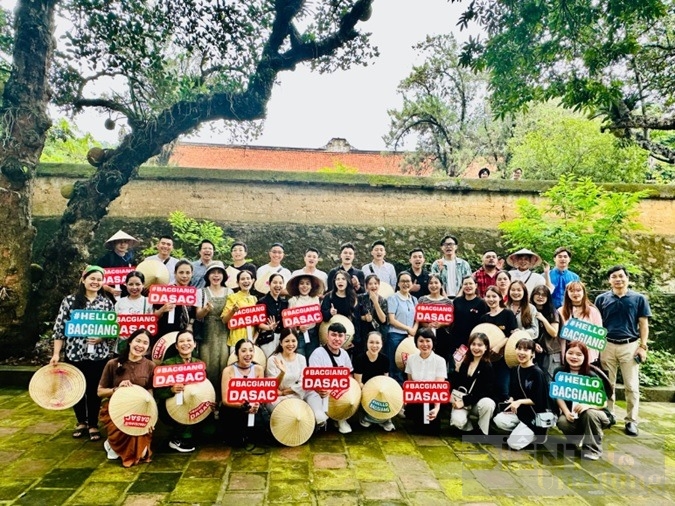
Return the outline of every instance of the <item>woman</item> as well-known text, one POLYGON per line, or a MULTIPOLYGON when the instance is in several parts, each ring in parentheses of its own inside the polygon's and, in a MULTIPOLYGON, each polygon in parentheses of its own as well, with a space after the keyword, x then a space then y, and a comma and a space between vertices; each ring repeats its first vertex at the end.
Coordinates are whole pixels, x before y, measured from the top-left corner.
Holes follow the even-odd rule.
MULTIPOLYGON (((223 263, 219 261, 213 261, 206 270, 204 277, 205 285, 204 292, 204 305, 196 311, 197 318, 203 321, 202 341, 199 346, 200 357, 206 364, 208 380, 215 386, 220 385, 220 374, 227 364, 229 353, 228 341, 229 331, 226 324, 221 320, 220 315, 224 309, 226 300, 231 290, 225 286, 228 277, 223 263)), ((220 392, 216 388, 216 401, 220 401, 220 392)))
MULTIPOLYGON (((603 428, 610 427, 610 420, 604 407, 593 406, 557 399, 556 401, 561 413, 558 419, 557 426, 566 436, 577 436, 578 445, 582 450, 582 458, 590 460, 599 460, 602 455, 602 448, 603 428)), ((565 355, 565 366, 557 370, 585 376, 597 377, 596 373, 592 371, 589 359, 589 351, 586 345, 579 341, 572 341, 567 347, 565 355)))
MULTIPOLYGON (((323 281, 314 275, 306 274, 296 275, 290 278, 286 285, 286 289, 289 294, 288 307, 291 308, 322 304, 318 296, 323 295, 324 285, 323 281)), ((316 324, 301 325, 292 329, 298 338, 298 352, 308 358, 311 354, 319 345, 318 328, 316 324)))
POLYGON ((399 344, 408 336, 415 336, 418 328, 418 322, 415 321, 415 307, 417 303, 417 299, 409 293, 412 285, 412 278, 410 272, 403 271, 398 274, 397 283, 397 291, 387 299, 389 328, 387 343, 387 354, 390 360, 390 376, 402 384, 404 379, 395 362, 396 350, 399 344))
MULTIPOLYGON (((603 327, 602 317, 598 309, 589 301, 585 285, 579 281, 574 281, 566 285, 563 303, 562 307, 558 309, 561 319, 560 324, 562 328, 571 318, 576 318, 589 323, 603 327)), ((599 352, 595 350, 589 350, 589 359, 591 364, 595 364, 599 362, 599 352)), ((567 341, 560 338, 561 352, 564 361, 567 341)))
MULTIPOLYGON (((158 331, 151 342, 151 349, 159 338, 167 333, 187 329, 192 329, 196 315, 196 308, 193 306, 177 306, 172 303, 167 303, 163 305, 153 305, 154 313, 158 320, 158 331), (169 314, 174 313, 173 321, 169 323, 169 314)), ((175 272, 175 286, 189 286, 193 270, 192 264, 188 260, 182 259, 176 263, 175 272)))
POLYGON ((109 361, 105 367, 99 383, 97 393, 100 398, 104 399, 99 417, 107 432, 109 438, 103 443, 109 460, 121 458, 123 467, 130 467, 141 462, 150 462, 152 454, 151 448, 152 428, 149 427, 146 434, 138 436, 132 436, 122 432, 113 422, 108 412, 109 405, 107 401, 117 389, 137 385, 142 387, 152 394, 154 363, 145 357, 149 349, 151 333, 144 329, 140 329, 131 334, 125 347, 118 358, 109 361))
MULTIPOLYGON (((492 285, 486 289, 485 301, 490 311, 480 318, 480 323, 491 323, 498 327, 504 334, 508 338, 518 327, 515 315, 512 311, 503 307, 504 304, 499 290, 496 286, 492 285)), ((509 388, 510 374, 509 369, 503 357, 504 350, 503 349, 504 344, 496 345, 492 344, 490 353, 493 364, 496 379, 495 386, 496 390, 494 395, 497 402, 501 402, 507 399, 509 395, 509 388)))
MULTIPOLYGON (((389 366, 389 358, 381 353, 383 346, 383 339, 381 333, 376 331, 372 331, 367 335, 366 346, 367 351, 356 356, 353 362, 353 367, 354 377, 361 387, 372 378, 379 375, 388 376, 389 366)), ((384 430, 388 432, 396 429, 391 419, 385 420, 379 420, 369 417, 367 413, 362 413, 360 417, 360 424, 364 427, 369 427, 373 424, 381 425, 384 430)))
POLYGON ((472 276, 465 276, 462 281, 462 285, 461 294, 453 300, 454 312, 454 321, 450 330, 451 338, 450 350, 452 354, 462 345, 468 346, 468 343, 471 332, 480 322, 481 317, 490 310, 484 300, 477 295, 477 284, 472 276))
MULTIPOLYGON (((420 323, 420 327, 427 327, 432 328, 436 336, 436 340, 435 353, 442 357, 449 363, 451 354, 455 351, 456 347, 453 347, 451 340, 450 325, 436 322, 430 323, 420 323)), ((418 304, 428 304, 446 306, 452 306, 453 302, 442 294, 442 282, 439 274, 433 273, 429 275, 428 288, 429 294, 421 297, 418 301, 418 304)))
POLYGON ((322 301, 321 308, 324 322, 329 321, 332 316, 339 314, 349 318, 357 329, 358 301, 357 294, 346 271, 341 270, 336 273, 334 280, 334 289, 326 294, 322 301))
POLYGON ((354 356, 362 354, 367 347, 367 339, 371 332, 378 332, 381 336, 384 331, 384 326, 387 322, 388 308, 386 300, 377 293, 380 287, 380 278, 375 274, 370 274, 365 279, 366 293, 358 295, 358 312, 360 316, 360 328, 359 339, 355 346, 354 356))
MULTIPOLYGON (((447 379, 447 367, 444 359, 433 352, 436 338, 430 328, 420 328, 415 334, 415 344, 420 353, 411 355, 407 359, 405 371, 409 381, 443 381, 447 379)), ((423 416, 423 404, 406 404, 406 418, 411 419, 419 431, 431 434, 438 434, 440 430, 440 403, 434 403, 433 407, 430 407, 426 425, 423 416)))
MULTIPOLYGON (((141 314, 153 314, 153 306, 147 302, 147 298, 142 294, 144 289, 145 277, 143 273, 139 271, 132 271, 127 274, 125 284, 128 295, 117 300, 115 306, 115 310, 118 315, 141 314)), ((127 343, 127 339, 119 338, 115 346, 115 352, 120 354, 127 343)))
POLYGON ((511 283, 511 277, 508 271, 504 270, 500 270, 497 275, 495 281, 495 285, 498 289, 504 303, 507 303, 509 287, 511 283))
POLYGON ((520 450, 536 440, 539 435, 545 440, 547 429, 534 426, 536 414, 546 411, 548 406, 548 383, 546 375, 534 362, 535 352, 535 344, 533 340, 524 337, 516 343, 516 354, 519 365, 511 369, 510 386, 509 388, 511 395, 507 402, 506 408, 495 416, 494 423, 501 430, 510 433, 506 443, 512 450, 520 450))
POLYGON ((72 310, 105 311, 114 311, 114 303, 103 290, 104 271, 102 267, 89 265, 83 271, 77 291, 62 300, 53 330, 54 349, 50 364, 55 365, 59 362, 61 349, 65 347, 65 362, 74 366, 82 372, 86 381, 86 388, 84 396, 73 408, 77 419, 77 424, 72 434, 73 438, 80 438, 88 432, 90 441, 95 442, 100 441, 101 437, 98 427, 98 414, 101 402, 97 394, 98 383, 111 351, 109 341, 94 336, 65 338, 66 321, 70 320, 72 310))
POLYGON ((271 356, 275 351, 278 345, 280 333, 283 328, 283 324, 281 314, 283 310, 288 308, 288 301, 285 296, 281 295, 286 283, 283 276, 278 273, 274 273, 268 279, 270 291, 257 302, 266 306, 267 322, 258 326, 258 336, 253 342, 260 347, 267 357, 271 356))
MULTIPOLYGON (((222 324, 227 324, 232 317, 240 308, 253 306, 257 304, 257 298, 250 293, 253 286, 254 278, 248 270, 242 270, 237 275, 237 282, 239 290, 228 295, 221 316, 222 324)), ((244 328, 232 329, 229 331, 229 335, 227 343, 229 347, 234 346, 239 340, 249 338, 253 339, 253 327, 242 327, 244 328)))
POLYGON ((554 306, 550 290, 544 285, 538 285, 533 290, 531 297, 531 302, 537 310, 536 317, 539 329, 536 341, 536 361, 538 366, 549 375, 549 380, 553 380, 553 373, 561 364, 561 350, 560 341, 558 337, 559 325, 559 318, 554 306))
POLYGON ((316 391, 311 390, 307 391, 302 389, 302 377, 303 371, 307 364, 306 358, 297 352, 298 346, 298 338, 289 329, 282 329, 280 341, 275 352, 267 362, 266 377, 277 377, 279 384, 279 396, 275 402, 269 404, 270 412, 282 401, 289 398, 295 398, 303 400, 312 408, 317 426, 325 426, 328 417, 323 408, 323 401, 316 391))
POLYGON ((464 357, 462 361, 457 363, 451 379, 453 392, 457 390, 465 392, 463 396, 452 399, 452 408, 450 425, 464 432, 472 431, 474 427, 468 416, 478 417, 478 426, 482 435, 488 435, 490 422, 494 413, 496 405, 493 399, 494 381, 494 375, 491 362, 489 358, 490 344, 488 337, 483 333, 477 332, 470 335, 468 342, 469 351, 464 357))
POLYGON ((249 447, 248 424, 248 414, 254 414, 260 423, 259 411, 261 407, 259 402, 250 403, 246 401, 229 403, 227 395, 230 380, 234 378, 262 378, 264 374, 263 367, 253 362, 254 346, 252 342, 241 338, 235 345, 234 353, 236 357, 236 361, 224 369, 221 382, 222 404, 220 418, 224 424, 226 441, 232 446, 249 447))
POLYGON ((538 325, 536 317, 537 311, 533 304, 530 304, 527 289, 525 285, 522 281, 513 281, 509 287, 507 302, 507 307, 515 314, 518 327, 518 329, 527 331, 531 336, 534 341, 538 336, 538 325))

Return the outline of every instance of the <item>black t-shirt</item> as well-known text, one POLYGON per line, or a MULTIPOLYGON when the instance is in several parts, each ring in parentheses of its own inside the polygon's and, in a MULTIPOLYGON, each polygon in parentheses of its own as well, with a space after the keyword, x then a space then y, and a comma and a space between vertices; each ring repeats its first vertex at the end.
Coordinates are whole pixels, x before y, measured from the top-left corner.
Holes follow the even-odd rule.
POLYGON ((484 300, 478 297, 468 300, 461 296, 453 299, 454 313, 454 321, 451 330, 452 342, 455 349, 462 344, 466 344, 473 328, 479 324, 483 315, 490 311, 484 300))
POLYGON ((372 363, 366 353, 362 353, 355 357, 353 363, 353 370, 354 374, 362 374, 362 381, 364 384, 370 379, 376 376, 383 375, 389 372, 389 360, 386 355, 379 353, 375 361, 372 363))
POLYGON ((274 333, 280 333, 283 328, 283 324, 281 316, 281 311, 288 308, 288 300, 283 296, 279 296, 276 300, 268 293, 258 301, 259 304, 263 304, 266 306, 267 318, 274 317, 278 324, 275 331, 261 331, 256 342, 259 344, 265 344, 271 342, 274 337, 274 333))
POLYGON ((420 274, 416 275, 413 271, 412 266, 411 266, 408 272, 410 273, 413 284, 420 284, 420 290, 416 291, 410 290, 410 294, 418 299, 423 296, 429 295, 428 282, 429 284, 429 272, 423 268, 420 274))
POLYGON ((532 366, 525 368, 518 366, 511 369, 510 374, 510 387, 509 391, 514 400, 527 399, 534 401, 534 406, 526 405, 520 406, 517 413, 519 420, 531 426, 536 413, 543 412, 548 409, 548 381, 546 375, 536 364, 532 366), (520 370, 520 382, 518 373, 520 370))
POLYGON ((511 335, 512 332, 518 328, 517 321, 514 313, 508 309, 503 309, 500 313, 495 316, 492 316, 488 313, 484 314, 480 319, 480 323, 490 323, 495 325, 502 330, 507 338, 511 335))
POLYGON ((365 276, 362 270, 352 266, 349 270, 345 270, 343 266, 339 266, 330 270, 328 274, 327 279, 327 290, 330 291, 334 290, 334 281, 336 274, 340 271, 346 271, 348 275, 348 279, 350 283, 352 276, 356 276, 358 278, 360 285, 359 290, 357 290, 357 293, 365 293, 365 276))

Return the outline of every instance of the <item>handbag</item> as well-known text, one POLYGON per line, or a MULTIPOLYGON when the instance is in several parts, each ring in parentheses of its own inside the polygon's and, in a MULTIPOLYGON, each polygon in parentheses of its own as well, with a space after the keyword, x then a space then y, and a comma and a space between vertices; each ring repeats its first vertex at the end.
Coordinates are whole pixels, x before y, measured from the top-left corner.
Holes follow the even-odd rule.
MULTIPOLYGON (((452 389, 451 394, 451 402, 454 403, 459 400, 463 400, 464 396, 471 393, 476 382, 477 378, 474 379, 468 391, 463 386, 456 389, 452 389)), ((477 374, 477 370, 476 372, 473 374, 477 374)))
MULTIPOLYGON (((539 413, 535 412, 534 407, 530 406, 531 409, 535 416, 533 422, 534 426, 547 429, 555 426, 557 421, 557 417, 554 413, 549 410, 544 411, 539 413)), ((519 385, 522 392, 525 398, 527 398, 527 394, 525 392, 521 382, 520 373, 520 364, 517 369, 517 373, 519 385)))

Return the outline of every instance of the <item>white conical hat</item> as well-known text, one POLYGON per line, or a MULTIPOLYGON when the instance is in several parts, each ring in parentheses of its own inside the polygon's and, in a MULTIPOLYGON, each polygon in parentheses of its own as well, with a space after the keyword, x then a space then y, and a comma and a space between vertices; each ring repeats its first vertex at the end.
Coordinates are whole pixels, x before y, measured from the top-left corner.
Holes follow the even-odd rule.
POLYGON ((395 361, 397 366, 400 371, 405 371, 405 366, 408 356, 411 355, 418 354, 419 350, 417 348, 413 337, 405 337, 398 346, 395 353, 395 361))
POLYGON ((350 377, 350 388, 336 399, 332 394, 329 394, 328 417, 334 420, 346 420, 355 414, 359 406, 361 398, 361 389, 357 381, 352 377, 350 377))
POLYGON ((362 390, 361 401, 361 405, 368 415, 377 420, 386 420, 390 419, 398 413, 403 406, 403 392, 402 388, 397 381, 390 377, 381 375, 374 377, 367 381, 362 390))
POLYGON ((340 323, 346 328, 346 339, 342 346, 343 349, 346 349, 353 339, 355 331, 354 325, 350 319, 345 316, 338 314, 332 316, 328 322, 322 322, 319 328, 319 336, 321 344, 326 344, 327 340, 328 327, 333 323, 340 323))
POLYGON ((127 387, 123 387, 116 389, 109 401, 109 414, 112 421, 119 430, 129 435, 136 436, 144 435, 154 428, 158 419, 158 411, 156 403, 153 397, 147 390, 140 386, 136 385, 127 387))
POLYGON ((117 241, 123 240, 127 240, 131 242, 131 247, 138 245, 140 241, 121 230, 118 230, 115 234, 108 239, 104 244, 105 248, 112 249, 113 247, 113 243, 117 241))
POLYGON ((29 394, 33 401, 41 407, 51 410, 61 410, 69 408, 77 404, 84 395, 86 388, 86 380, 82 372, 72 365, 60 362, 55 365, 46 365, 34 373, 29 385, 29 394))
POLYGON ((511 334, 506 343, 504 347, 504 358, 508 367, 512 368, 518 365, 518 361, 516 353, 516 346, 518 342, 522 339, 528 339, 532 340, 532 337, 530 333, 524 330, 517 330, 511 334))
POLYGON ((279 403, 275 408, 270 419, 270 425, 271 431, 276 440, 286 446, 292 447, 301 445, 308 441, 313 433, 316 423, 313 411, 305 401, 295 398, 289 398, 279 403))
POLYGON ((177 404, 175 395, 166 400, 166 408, 169 415, 175 420, 181 424, 186 425, 190 425, 198 423, 207 418, 212 412, 212 406, 215 406, 216 395, 214 387, 208 379, 197 383, 192 383, 185 385, 183 393, 183 403, 180 405, 177 404))

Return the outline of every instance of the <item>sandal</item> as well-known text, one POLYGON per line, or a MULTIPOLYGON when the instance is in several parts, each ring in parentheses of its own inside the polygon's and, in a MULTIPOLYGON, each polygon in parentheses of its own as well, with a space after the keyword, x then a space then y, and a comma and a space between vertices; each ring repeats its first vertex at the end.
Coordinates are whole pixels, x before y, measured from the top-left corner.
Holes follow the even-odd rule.
POLYGON ((80 438, 84 435, 88 428, 87 424, 83 424, 76 426, 77 427, 73 430, 72 437, 75 438, 80 438))
POLYGON ((101 435, 99 430, 97 429, 89 429, 89 440, 92 442, 97 442, 101 440, 101 435))

